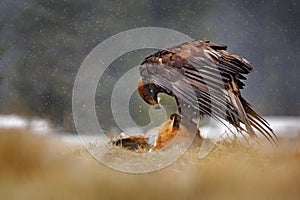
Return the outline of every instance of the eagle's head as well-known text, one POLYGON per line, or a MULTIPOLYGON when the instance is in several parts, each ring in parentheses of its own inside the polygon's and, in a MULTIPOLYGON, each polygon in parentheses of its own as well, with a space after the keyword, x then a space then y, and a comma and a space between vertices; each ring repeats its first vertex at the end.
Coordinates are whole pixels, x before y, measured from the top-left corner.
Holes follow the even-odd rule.
POLYGON ((144 101, 150 105, 155 106, 153 107, 157 109, 160 108, 159 101, 158 93, 159 93, 163 92, 161 88, 154 84, 150 82, 146 81, 142 78, 141 77, 138 81, 138 92, 141 97, 144 101))

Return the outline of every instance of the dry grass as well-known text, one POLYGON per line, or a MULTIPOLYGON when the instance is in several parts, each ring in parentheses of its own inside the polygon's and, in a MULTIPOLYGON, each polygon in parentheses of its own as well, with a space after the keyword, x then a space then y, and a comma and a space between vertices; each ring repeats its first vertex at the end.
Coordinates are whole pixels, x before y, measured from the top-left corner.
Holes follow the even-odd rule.
MULTIPOLYGON (((49 137, 33 135, 25 130, 0 130, 0 199, 135 199, 273 199, 300 199, 300 149, 299 141, 282 141, 284 148, 271 149, 258 149, 253 146, 246 145, 237 140, 220 142, 205 159, 199 160, 197 156, 201 140, 197 139, 190 149, 178 160, 171 166, 155 172, 143 174, 128 174, 119 172, 106 167, 93 159, 82 147, 70 146, 49 137)), ((119 156, 115 148, 109 153, 114 153, 119 156)))

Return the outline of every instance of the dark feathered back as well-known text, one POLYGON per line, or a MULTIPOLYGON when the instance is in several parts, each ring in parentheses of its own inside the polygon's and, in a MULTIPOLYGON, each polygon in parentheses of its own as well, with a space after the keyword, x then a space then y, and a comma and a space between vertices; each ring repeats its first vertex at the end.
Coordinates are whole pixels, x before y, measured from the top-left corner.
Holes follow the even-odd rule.
MULTIPOLYGON (((151 83, 158 87, 157 93, 161 92, 166 93, 175 97, 180 111, 185 110, 189 111, 184 114, 188 113, 192 116, 183 116, 192 118, 195 110, 201 115, 207 115, 222 123, 225 120, 234 125, 238 131, 247 133, 251 136, 256 136, 254 128, 263 135, 270 141, 274 143, 276 136, 266 121, 252 109, 250 105, 241 95, 240 91, 244 86, 243 80, 246 79, 245 75, 251 72, 253 68, 252 64, 245 59, 239 56, 230 54, 226 51, 227 45, 217 44, 209 41, 197 40, 196 41, 188 42, 163 50, 159 51, 145 59, 141 65, 140 69, 140 73, 144 82, 151 83)), ((147 96, 147 94, 143 94, 140 96, 147 96)))

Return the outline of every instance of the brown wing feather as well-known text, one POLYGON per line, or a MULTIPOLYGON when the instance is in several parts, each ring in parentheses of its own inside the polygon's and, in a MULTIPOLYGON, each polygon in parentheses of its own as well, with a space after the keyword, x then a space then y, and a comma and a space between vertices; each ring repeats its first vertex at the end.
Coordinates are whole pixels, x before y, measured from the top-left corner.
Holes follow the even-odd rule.
POLYGON ((140 70, 141 75, 143 79, 153 83, 169 94, 175 96, 180 107, 185 104, 189 105, 191 109, 199 111, 201 115, 206 114, 221 122, 225 120, 236 126, 239 131, 244 131, 252 136, 256 136, 253 128, 257 130, 269 140, 275 142, 276 135, 275 135, 267 122, 253 110, 249 104, 241 97, 240 90, 244 85, 242 81, 246 79, 244 75, 249 73, 253 69, 252 64, 242 57, 230 54, 226 50, 228 46, 213 43, 209 41, 198 40, 185 43, 165 50, 160 51, 146 58, 142 64, 140 70), (242 123, 245 127, 245 130, 241 125, 242 123))

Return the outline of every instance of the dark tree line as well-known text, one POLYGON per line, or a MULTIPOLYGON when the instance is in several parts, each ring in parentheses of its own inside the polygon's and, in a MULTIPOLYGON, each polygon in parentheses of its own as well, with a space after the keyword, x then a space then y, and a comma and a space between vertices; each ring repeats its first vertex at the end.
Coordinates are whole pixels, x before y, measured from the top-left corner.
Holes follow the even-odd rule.
MULTIPOLYGON (((99 43, 109 37, 122 31, 138 27, 149 26, 163 27, 178 30, 194 38, 221 39, 219 32, 226 32, 225 28, 221 30, 214 26, 214 20, 218 22, 222 21, 222 9, 230 9, 234 12, 241 9, 240 6, 246 6, 245 10, 255 16, 255 9, 261 9, 264 5, 256 4, 262 6, 257 8, 248 2, 244 3, 237 1, 160 1, 144 0, 128 1, 56 0, 5 0, 0 3, 0 106, 1 114, 14 112, 31 116, 47 117, 57 124, 70 130, 73 126, 71 106, 72 87, 78 68, 88 53, 99 43)), ((295 92, 299 86, 294 83, 299 78, 294 67, 292 74, 283 78, 290 81, 282 86, 277 82, 282 75, 282 68, 286 59, 282 60, 281 56, 290 56, 278 49, 279 45, 269 44, 272 49, 262 52, 266 59, 267 65, 262 66, 261 73, 269 78, 259 80, 263 84, 276 87, 278 101, 286 102, 288 84, 295 92), (275 68, 275 74, 268 74, 275 68), (276 63, 276 55, 281 61, 276 63)), ((113 82, 117 78, 120 71, 128 69, 133 65, 139 64, 141 58, 146 54, 140 53, 135 60, 128 56, 123 61, 122 65, 126 67, 121 70, 112 70, 108 75, 113 82)), ((261 17, 261 22, 267 24, 280 22, 281 18, 268 9, 269 15, 261 17)), ((300 114, 299 108, 275 111, 262 109, 265 114, 300 114)), ((299 9, 293 7, 293 0, 284 9, 293 9, 290 14, 296 17, 289 27, 293 27, 299 18, 299 9)), ((97 108, 102 115, 111 116, 110 110, 100 105, 97 108)), ((288 64, 294 66, 296 60, 293 56, 299 57, 299 47, 291 57, 288 64)), ((289 45, 291 40, 285 37, 296 36, 287 29, 287 33, 282 36, 289 45)), ((111 90, 107 89, 97 96, 110 96, 111 90)), ((299 37, 294 39, 295 45, 299 45, 299 37)), ((266 97, 261 103, 264 105, 269 101, 266 97)), ((237 45, 232 44, 232 49, 238 51, 237 45)), ((228 23, 228 30, 233 22, 221 22, 224 24, 228 23)), ((266 5, 271 6, 274 1, 267 1, 266 5)), ((266 38, 275 33, 270 33, 262 36, 266 38)), ((249 87, 250 94, 255 93, 249 87)), ((299 95, 293 97, 299 100, 299 95)), ((299 32, 297 25, 294 29, 299 32)), ((266 45, 270 41, 264 41, 266 45)))
MULTIPOLYGON (((3 26, 0 32, 1 38, 1 47, 6 50, 1 66, 2 77, 4 75, 6 84, 1 86, 1 112, 17 112, 32 116, 40 116, 49 118, 57 124, 67 127, 72 127, 71 104, 71 92, 76 73, 85 56, 101 41, 118 32, 141 26, 157 26, 168 27, 180 30, 184 28, 188 33, 194 31, 193 26, 200 30, 201 24, 197 23, 209 12, 211 5, 193 2, 187 4, 183 2, 170 4, 169 2, 148 1, 148 0, 125 2, 127 1, 91 1, 81 0, 77 1, 69 0, 54 0, 48 1, 29 0, 25 1, 4 1, 1 5, 1 22, 3 26), (186 21, 189 16, 197 17, 195 21, 186 25, 186 21), (197 10, 195 6, 202 7, 202 14, 196 14, 197 10)), ((100 107, 102 114, 111 112, 100 107)))

